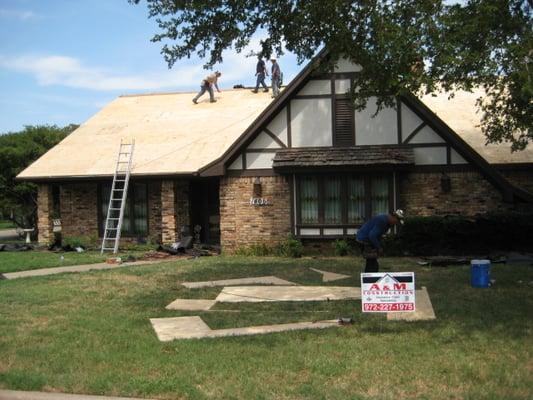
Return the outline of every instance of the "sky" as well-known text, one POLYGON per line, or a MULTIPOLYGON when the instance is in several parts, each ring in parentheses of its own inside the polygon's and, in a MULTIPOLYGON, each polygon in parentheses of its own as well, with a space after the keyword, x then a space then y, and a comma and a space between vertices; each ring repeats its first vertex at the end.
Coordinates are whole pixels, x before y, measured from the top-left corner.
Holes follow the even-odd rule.
MULTIPOLYGON (((61 126, 83 123, 120 94, 188 91, 198 91, 201 79, 208 73, 203 68, 204 61, 196 57, 177 61, 170 71, 160 52, 161 44, 149 41, 159 30, 155 20, 149 19, 146 3, 132 5, 126 0, 0 0, 0 133, 20 131, 26 125, 48 124, 61 126)), ((255 57, 245 57, 250 51, 259 50, 259 35, 252 40, 249 49, 240 54, 232 50, 225 51, 223 64, 213 67, 223 72, 219 84, 221 90, 231 88, 234 84, 255 85, 255 57)), ((294 55, 286 54, 278 59, 286 82, 290 81, 303 66, 298 66, 294 55)))

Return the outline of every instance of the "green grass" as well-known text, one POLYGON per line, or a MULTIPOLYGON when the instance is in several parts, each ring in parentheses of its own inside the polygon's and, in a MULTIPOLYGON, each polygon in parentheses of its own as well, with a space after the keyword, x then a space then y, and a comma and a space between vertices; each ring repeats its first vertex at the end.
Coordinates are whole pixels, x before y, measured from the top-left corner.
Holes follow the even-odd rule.
POLYGON ((48 276, 0 282, 0 387, 6 389, 35 390, 172 399, 472 399, 527 399, 533 397, 532 377, 533 363, 532 354, 533 268, 526 266, 493 265, 492 276, 497 282, 491 289, 474 289, 469 286, 469 267, 465 266, 432 269, 418 266, 409 259, 383 259, 382 270, 415 271, 417 287, 427 286, 438 320, 422 322, 387 322, 383 315, 362 315, 359 301, 301 303, 217 304, 217 310, 237 309, 242 311, 183 312, 164 310, 165 305, 178 298, 214 298, 221 289, 214 288, 190 290, 178 285, 183 281, 232 278, 248 276, 273 275, 302 284, 322 285, 321 276, 307 268, 314 267, 355 276, 331 285, 359 285, 360 260, 352 258, 305 259, 208 257, 148 266, 129 267, 115 270, 48 276), (148 318, 199 314, 211 328, 218 328, 336 318, 341 315, 355 317, 355 325, 316 331, 302 331, 257 336, 168 342, 158 342, 148 318))
POLYGON ((7 220, 0 220, 0 230, 5 229, 10 229, 15 228, 15 226, 11 221, 7 220))
MULTIPOLYGON (((4 273, 46 268, 75 265, 87 264, 103 262, 112 255, 108 253, 101 255, 99 251, 87 251, 82 253, 72 252, 51 252, 46 250, 36 251, 12 252, 0 252, 0 273, 4 273)), ((136 256, 146 253, 142 251, 132 251, 119 254, 117 256, 125 257, 130 254, 136 256)))

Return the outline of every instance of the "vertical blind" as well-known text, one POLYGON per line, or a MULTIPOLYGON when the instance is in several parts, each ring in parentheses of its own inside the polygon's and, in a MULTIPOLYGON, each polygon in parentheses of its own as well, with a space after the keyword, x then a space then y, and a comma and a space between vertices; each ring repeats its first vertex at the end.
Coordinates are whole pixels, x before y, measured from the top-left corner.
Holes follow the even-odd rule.
POLYGON ((318 194, 318 179, 313 177, 304 177, 300 182, 300 198, 301 216, 301 220, 303 224, 311 224, 320 222, 318 216, 319 216, 318 207, 319 203, 318 194))
POLYGON ((316 176, 303 176, 298 178, 299 186, 299 191, 297 200, 299 204, 299 224, 304 225, 315 225, 319 224, 330 225, 359 225, 372 216, 385 213, 391 212, 390 183, 390 175, 362 175, 358 176, 348 175, 318 175, 316 176))
MULTIPOLYGON (((125 207, 121 232, 128 234, 143 236, 148 234, 147 193, 147 185, 144 183, 133 183, 129 186, 127 199, 125 207)), ((100 191, 100 213, 102 226, 101 230, 103 233, 103 226, 106 220, 110 196, 111 184, 102 184, 100 191)), ((118 206, 119 202, 114 205, 118 206)), ((113 225, 116 226, 116 221, 113 225)))

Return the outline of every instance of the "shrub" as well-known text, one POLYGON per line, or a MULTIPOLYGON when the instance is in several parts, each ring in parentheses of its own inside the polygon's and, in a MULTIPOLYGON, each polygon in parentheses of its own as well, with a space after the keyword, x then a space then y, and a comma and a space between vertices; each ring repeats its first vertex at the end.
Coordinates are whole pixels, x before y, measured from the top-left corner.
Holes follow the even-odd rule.
POLYGON ((69 245, 73 248, 82 247, 86 249, 95 248, 99 245, 98 238, 90 236, 68 236, 62 238, 62 245, 65 246, 69 245))
POLYGON ((505 212, 507 213, 490 213, 472 217, 451 216, 439 217, 418 217, 408 218, 398 235, 384 239, 384 246, 390 256, 399 251, 404 254, 421 255, 456 254, 460 255, 489 253, 493 251, 533 251, 533 245, 531 238, 533 234, 533 214, 527 213, 505 212))
POLYGON ((253 244, 248 246, 244 246, 238 247, 235 251, 234 255, 247 256, 265 256, 274 255, 275 252, 273 248, 268 246, 263 243, 259 244, 253 244))
POLYGON ((281 256, 285 257, 300 258, 303 254, 303 246, 302 242, 297 239, 291 234, 287 239, 279 243, 276 253, 281 256))
POLYGON ((334 250, 334 254, 337 256, 347 256, 350 250, 350 246, 347 240, 341 239, 343 240, 335 240, 332 244, 332 246, 334 250))

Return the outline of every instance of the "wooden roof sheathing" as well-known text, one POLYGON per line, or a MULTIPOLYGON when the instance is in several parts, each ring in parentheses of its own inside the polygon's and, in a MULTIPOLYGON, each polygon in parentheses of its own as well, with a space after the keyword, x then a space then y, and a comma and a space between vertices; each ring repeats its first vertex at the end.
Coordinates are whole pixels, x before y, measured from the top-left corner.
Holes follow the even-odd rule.
POLYGON ((268 105, 271 101, 270 93, 252 93, 247 89, 224 91, 216 94, 217 103, 210 103, 207 92, 195 106, 192 102, 195 93, 175 93, 129 96, 123 96, 114 100, 53 148, 17 176, 22 179, 43 178, 83 178, 113 175, 121 138, 128 139, 135 138, 135 147, 133 158, 132 175, 160 175, 193 174, 206 165, 220 157, 268 105))
POLYGON ((426 95, 421 98, 421 101, 430 109, 490 164, 533 163, 533 146, 528 146, 525 150, 521 151, 511 152, 511 145, 508 143, 494 144, 485 144, 486 138, 480 128, 482 113, 476 105, 476 100, 480 97, 485 97, 485 92, 481 89, 477 89, 472 92, 460 91, 455 92, 455 96, 450 99, 447 93, 440 93, 436 96, 426 95))

